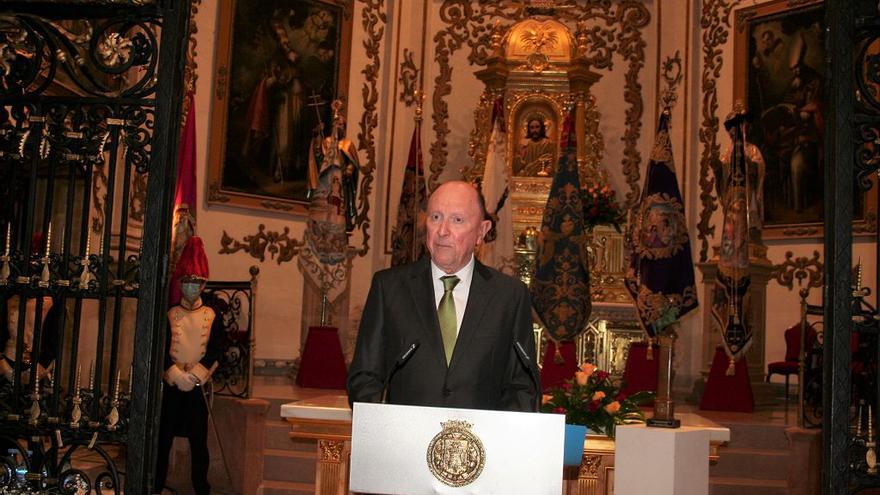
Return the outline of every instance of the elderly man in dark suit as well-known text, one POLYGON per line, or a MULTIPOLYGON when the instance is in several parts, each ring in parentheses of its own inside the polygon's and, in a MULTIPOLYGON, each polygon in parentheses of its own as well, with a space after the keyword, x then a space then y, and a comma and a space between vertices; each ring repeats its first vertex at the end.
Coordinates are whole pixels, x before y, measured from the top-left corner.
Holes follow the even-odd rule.
POLYGON ((427 248, 431 255, 414 263, 377 272, 374 276, 361 321, 354 358, 349 370, 348 389, 350 402, 381 402, 386 394, 388 403, 430 406, 523 411, 536 411, 539 384, 535 367, 530 298, 527 287, 520 281, 475 261, 474 250, 491 226, 481 196, 470 183, 456 181, 444 183, 429 198, 427 216, 427 248))

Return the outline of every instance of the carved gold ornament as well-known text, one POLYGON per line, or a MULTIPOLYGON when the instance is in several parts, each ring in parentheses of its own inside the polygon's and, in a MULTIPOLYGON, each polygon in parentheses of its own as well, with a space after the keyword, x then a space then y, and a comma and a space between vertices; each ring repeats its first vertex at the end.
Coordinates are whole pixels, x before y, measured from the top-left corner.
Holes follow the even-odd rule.
MULTIPOLYGON (((363 43, 368 61, 361 72, 366 77, 360 92, 363 96, 363 113, 358 124, 358 150, 365 150, 366 160, 360 167, 360 172, 363 176, 357 196, 357 216, 353 222, 362 233, 362 244, 358 252, 359 256, 365 256, 369 250, 369 228, 371 223, 369 215, 369 198, 372 190, 373 172, 376 168, 376 145, 373 133, 378 124, 377 105, 379 98, 378 80, 381 60, 380 52, 385 26, 387 21, 384 0, 363 0, 363 7, 361 13, 363 29, 367 36, 363 43)), ((346 6, 346 12, 350 11, 346 6)), ((351 3, 346 1, 347 6, 351 3)))
POLYGON ((708 237, 715 235, 715 225, 709 225, 713 214, 718 208, 718 203, 713 193, 714 179, 710 177, 709 171, 713 163, 720 159, 720 146, 716 140, 719 129, 718 106, 718 86, 717 81, 721 73, 723 62, 723 52, 720 48, 728 39, 730 24, 730 13, 739 0, 704 0, 701 12, 702 42, 703 61, 701 79, 702 101, 702 119, 700 126, 699 138, 702 145, 699 180, 701 209, 697 226, 698 232, 697 237, 700 241, 699 261, 704 263, 708 258, 708 237))
MULTIPOLYGON (((554 7, 554 19, 547 22, 578 26, 575 40, 569 35, 561 37, 553 53, 564 50, 568 57, 574 51, 588 63, 591 71, 607 71, 611 69, 613 56, 617 56, 626 61, 626 72, 624 76, 623 97, 628 105, 623 111, 626 129, 622 138, 624 146, 621 164, 629 189, 626 193, 624 207, 631 208, 639 198, 640 166, 642 159, 637 147, 641 134, 641 119, 644 109, 640 76, 645 64, 645 43, 643 30, 651 23, 650 10, 641 2, 588 2, 590 3, 554 7)), ((497 52, 497 45, 504 45, 507 50, 506 59, 511 59, 509 38, 507 45, 499 42, 499 33, 504 27, 522 21, 521 28, 528 28, 529 9, 519 7, 512 1, 488 2, 477 0, 443 0, 439 13, 443 27, 433 34, 435 59, 438 65, 438 74, 434 79, 431 114, 436 138, 430 148, 431 161, 429 169, 428 188, 434 190, 447 163, 449 127, 449 106, 446 99, 452 92, 452 75, 451 58, 460 48, 466 51, 470 65, 485 66, 488 58, 497 52)), ((554 61, 547 39, 542 45, 542 53, 554 61)), ((526 58, 533 50, 521 55, 523 63, 527 62, 526 58)))
POLYGON ((427 450, 427 461, 429 469, 436 479, 448 486, 459 487, 467 485, 478 479, 484 467, 486 460, 486 454, 482 442, 471 430, 472 424, 461 420, 451 420, 446 422, 441 422, 442 430, 431 441, 427 450))

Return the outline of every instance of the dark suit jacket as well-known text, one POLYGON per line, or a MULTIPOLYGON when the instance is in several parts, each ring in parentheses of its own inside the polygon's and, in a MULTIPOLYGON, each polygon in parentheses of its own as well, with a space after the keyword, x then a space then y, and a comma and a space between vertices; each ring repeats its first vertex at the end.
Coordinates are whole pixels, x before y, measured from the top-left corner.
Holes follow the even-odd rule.
POLYGON ((535 348, 532 327, 530 295, 527 288, 522 282, 476 262, 467 304, 451 362, 447 368, 437 314, 429 257, 423 257, 419 262, 375 272, 360 324, 355 354, 348 375, 349 402, 381 402, 384 381, 406 349, 416 342, 420 345, 406 362, 395 371, 389 385, 388 403, 429 406, 502 410, 535 411, 538 393, 537 372, 534 362, 535 348), (521 359, 513 343, 518 341, 529 357, 528 364, 521 359))

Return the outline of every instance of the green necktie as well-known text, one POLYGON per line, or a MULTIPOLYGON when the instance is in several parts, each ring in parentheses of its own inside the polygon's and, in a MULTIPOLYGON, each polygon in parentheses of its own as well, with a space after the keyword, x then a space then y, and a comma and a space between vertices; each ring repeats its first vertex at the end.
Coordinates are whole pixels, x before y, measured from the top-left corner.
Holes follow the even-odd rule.
POLYGON ((456 275, 440 277, 444 287, 444 293, 440 301, 438 308, 438 315, 447 363, 447 366, 450 363, 457 337, 457 320, 455 304, 453 294, 453 290, 460 280, 456 275))

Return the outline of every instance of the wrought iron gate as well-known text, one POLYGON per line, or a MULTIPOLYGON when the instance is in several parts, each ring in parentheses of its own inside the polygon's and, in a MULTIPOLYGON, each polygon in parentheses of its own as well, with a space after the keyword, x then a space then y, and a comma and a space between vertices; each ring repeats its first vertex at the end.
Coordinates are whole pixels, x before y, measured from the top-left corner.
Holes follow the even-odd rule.
POLYGON ((0 494, 22 488, 49 493, 119 493, 124 481, 126 494, 149 493, 158 424, 159 385, 164 337, 165 278, 170 230, 171 195, 178 138, 186 33, 190 6, 188 0, 73 0, 3 2, 0 6, 0 291, 0 372, 0 494))
MULTIPOLYGON (((853 493, 880 486, 877 464, 876 435, 878 400, 877 359, 873 359, 874 369, 864 376, 874 375, 870 386, 859 386, 864 401, 871 405, 875 414, 862 417, 863 409, 854 404, 853 377, 862 380, 853 368, 854 334, 860 342, 871 342, 873 357, 880 356, 880 344, 877 339, 880 321, 877 309, 880 305, 875 286, 875 304, 866 306, 867 295, 852 283, 852 220, 856 194, 877 186, 877 174, 880 169, 880 5, 874 0, 827 0, 826 17, 827 48, 825 145, 826 149, 824 224, 825 228, 824 358, 823 381, 823 446, 822 487, 825 494, 853 493), (854 194, 853 183, 859 184, 854 194)), ((874 231, 875 264, 880 253, 880 244, 874 231)))

